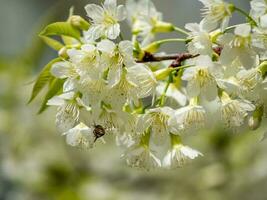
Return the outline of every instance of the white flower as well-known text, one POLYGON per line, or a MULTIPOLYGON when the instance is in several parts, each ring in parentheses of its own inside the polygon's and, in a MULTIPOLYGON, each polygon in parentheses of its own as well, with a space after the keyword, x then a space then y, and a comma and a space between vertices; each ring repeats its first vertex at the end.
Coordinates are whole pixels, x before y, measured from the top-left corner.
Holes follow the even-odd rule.
POLYGON ((129 14, 130 20, 132 24, 132 30, 134 34, 137 34, 138 39, 141 40, 141 46, 145 46, 152 42, 152 41, 155 37, 155 29, 157 25, 162 19, 162 13, 158 12, 155 7, 153 3, 149 0, 141 0, 137 1, 133 0, 127 0, 126 3, 127 10, 129 14))
POLYGON ((134 102, 136 106, 137 104, 138 106, 138 100, 149 96, 154 94, 157 82, 152 72, 146 65, 142 64, 137 64, 133 66, 128 68, 123 68, 123 69, 119 82, 110 89, 106 95, 106 99, 105 102, 109 104, 116 109, 119 108, 123 107, 124 104, 134 102))
POLYGON ((181 167, 185 164, 190 160, 192 160, 201 155, 202 155, 201 153, 187 146, 181 145, 177 145, 173 147, 172 150, 169 150, 164 158, 163 163, 163 167, 170 169, 181 167))
MULTIPOLYGON (((181 106, 185 106, 187 102, 187 98, 184 93, 184 88, 177 88, 177 86, 173 83, 171 83, 166 93, 166 97, 168 97, 169 102, 172 106, 173 102, 174 102, 181 106)), ((166 85, 164 82, 160 82, 156 89, 157 91, 157 95, 160 96, 164 92, 166 85)))
POLYGON ((47 105, 54 106, 58 106, 58 111, 56 115, 56 125, 59 130, 59 131, 64 132, 72 128, 78 122, 79 118, 80 111, 79 110, 79 106, 76 99, 77 97, 75 93, 73 92, 69 92, 58 96, 53 97, 53 98, 48 101, 47 105))
POLYGON ((117 45, 115 45, 112 41, 108 40, 103 40, 97 44, 97 48, 102 52, 101 59, 101 65, 102 65, 109 69, 107 78, 110 86, 112 87, 118 83, 120 81, 123 69, 124 66, 128 67, 134 64, 133 51, 133 46, 131 42, 129 41, 122 41, 117 45))
POLYGON ((222 30, 223 30, 228 26, 229 20, 232 14, 234 7, 234 5, 227 3, 222 0, 198 0, 203 3, 204 6, 203 11, 204 18, 202 22, 205 29, 212 30, 216 29, 218 26, 219 24, 222 30))
POLYGON ((172 126, 172 133, 175 134, 182 130, 183 131, 189 130, 192 128, 196 128, 203 127, 205 123, 206 117, 206 112, 204 108, 202 106, 198 105, 191 104, 189 105, 181 108, 175 111, 175 114, 169 119, 168 123, 171 128, 172 126))
POLYGON ((252 35, 252 45, 257 53, 259 54, 261 60, 266 60, 267 58, 267 50, 266 52, 267 46, 267 26, 265 29, 261 28, 254 28, 253 31, 254 31, 252 35))
POLYGON ((75 85, 79 76, 79 75, 77 72, 76 66, 70 62, 66 61, 61 61, 63 62, 58 62, 52 65, 52 67, 50 71, 53 76, 60 79, 68 79, 64 82, 63 91, 64 92, 69 92, 75 90, 75 85))
POLYGON ((151 136, 155 144, 159 144, 164 143, 166 136, 170 133, 168 125, 168 121, 169 119, 172 115, 174 111, 169 107, 158 107, 160 108, 156 108, 148 110, 147 110, 145 114, 139 116, 137 123, 137 131, 139 134, 143 134, 147 129, 150 129, 151 136))
POLYGON ((248 114, 248 112, 254 111, 255 110, 255 106, 250 102, 246 100, 240 99, 236 99, 234 100, 229 97, 224 91, 223 94, 221 98, 222 103, 221 108, 221 114, 222 118, 228 126, 233 127, 237 127, 242 125, 244 121, 244 120, 248 114))
POLYGON ((262 82, 262 75, 260 71, 256 68, 253 68, 249 70, 241 70, 237 75, 237 79, 240 85, 244 91, 250 92, 255 89, 255 88, 258 84, 262 82))
POLYGON ((127 78, 130 82, 134 83, 137 87, 136 88, 137 97, 140 98, 144 98, 154 94, 157 85, 157 81, 151 69, 144 64, 137 64, 128 68, 127 69, 127 78))
POLYGON ((250 25, 246 24, 242 24, 238 26, 237 26, 235 30, 235 35, 231 34, 226 34, 219 39, 219 43, 223 44, 223 49, 221 55, 220 60, 223 65, 227 66, 231 65, 233 61, 237 59, 241 62, 244 67, 248 69, 253 67, 257 65, 258 63, 257 56, 254 50, 252 49, 251 44, 251 29, 250 25))
POLYGON ((213 51, 212 44, 209 33, 208 31, 203 29, 202 24, 193 23, 189 23, 185 25, 185 28, 191 31, 190 35, 192 36, 192 42, 191 40, 188 44, 188 50, 191 54, 196 55, 196 54, 207 55, 212 56, 213 51))
POLYGON ((170 169, 181 167, 185 164, 190 160, 192 160, 198 157, 199 156, 203 156, 203 154, 198 151, 191 148, 182 144, 181 142, 181 138, 179 136, 173 135, 171 133, 171 137, 172 149, 168 151, 166 155, 163 160, 162 165, 164 167, 170 169))
POLYGON ((121 156, 126 159, 126 162, 128 166, 139 168, 148 170, 161 167, 161 162, 150 150, 147 146, 139 144, 138 145, 134 144, 121 156))
POLYGON ((266 14, 267 10, 267 4, 266 0, 253 0, 250 2, 251 8, 251 10, 250 15, 256 20, 257 20, 262 16, 266 14))
POLYGON ((217 85, 215 77, 216 73, 216 70, 219 71, 213 63, 210 57, 208 56, 199 56, 199 57, 193 60, 191 63, 197 65, 185 69, 184 74, 183 72, 182 80, 184 80, 188 82, 187 84, 187 88, 186 88, 188 96, 191 98, 199 96, 199 95, 210 101, 215 99, 217 95, 217 85))
POLYGON ((129 133, 131 132, 131 133, 135 131, 135 128, 136 120, 135 116, 130 114, 131 113, 124 112, 122 107, 118 108, 119 107, 111 108, 113 107, 109 108, 108 106, 102 106, 102 107, 99 113, 95 113, 95 121, 96 121, 101 124, 110 129, 114 129, 114 128, 121 134, 126 131, 129 133))
POLYGON ((68 54, 70 58, 70 62, 74 65, 75 65, 76 71, 79 74, 80 78, 80 84, 85 83, 91 80, 97 80, 101 78, 104 70, 104 65, 100 65, 100 57, 99 53, 94 45, 88 44, 84 45, 82 45, 80 50, 75 49, 71 49, 67 51, 68 54))
POLYGON ((93 132, 93 128, 90 128, 85 125, 86 124, 81 123, 69 130, 62 134, 66 136, 66 143, 72 146, 80 146, 86 148, 92 148, 94 143, 95 138, 93 132))
POLYGON ((104 36, 110 39, 115 39, 119 36, 120 32, 120 26, 119 22, 125 19, 126 17, 126 12, 124 6, 121 5, 117 6, 117 1, 115 0, 105 0, 103 7, 93 4, 88 4, 85 8, 87 14, 91 19, 92 24, 87 32, 85 32, 85 36, 86 40, 90 41, 95 40, 103 36, 104 36))

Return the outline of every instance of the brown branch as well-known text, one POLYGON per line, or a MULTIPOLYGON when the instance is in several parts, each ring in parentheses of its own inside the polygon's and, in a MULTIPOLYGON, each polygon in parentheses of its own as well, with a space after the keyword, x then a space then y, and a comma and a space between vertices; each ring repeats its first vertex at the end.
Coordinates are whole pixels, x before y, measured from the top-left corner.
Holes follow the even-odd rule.
MULTIPOLYGON (((135 62, 139 63, 156 62, 158 62, 168 60, 174 60, 170 67, 177 67, 182 65, 182 62, 188 59, 194 58, 199 56, 200 54, 193 55, 189 53, 181 53, 162 55, 154 54, 147 52, 145 52, 145 54, 142 59, 143 60, 138 60, 135 62)), ((220 56, 221 53, 223 48, 219 46, 213 48, 214 52, 220 56)))
POLYGON ((193 58, 198 56, 200 55, 194 55, 187 53, 182 53, 172 54, 162 55, 152 54, 148 52, 145 52, 145 54, 142 60, 138 60, 135 62, 139 63, 156 62, 158 62, 168 60, 179 60, 183 61, 187 59, 193 58))

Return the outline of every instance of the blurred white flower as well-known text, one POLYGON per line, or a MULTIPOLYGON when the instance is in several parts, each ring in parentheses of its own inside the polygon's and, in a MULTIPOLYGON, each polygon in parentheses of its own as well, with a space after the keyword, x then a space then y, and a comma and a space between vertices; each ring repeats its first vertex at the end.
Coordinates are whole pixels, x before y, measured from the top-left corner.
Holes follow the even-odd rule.
POLYGON ((169 118, 173 115, 174 112, 172 108, 168 107, 160 107, 158 108, 150 109, 146 111, 146 113, 139 116, 137 123, 137 131, 139 134, 143 134, 148 128, 150 131, 152 140, 153 139, 154 144, 160 144, 165 142, 166 136, 168 136, 170 132, 169 130, 168 123, 169 118))
POLYGON ((216 29, 218 26, 219 24, 222 30, 223 30, 228 26, 229 20, 232 14, 234 7, 234 5, 227 3, 222 0, 198 0, 203 3, 204 7, 202 10, 203 12, 204 18, 202 22, 205 29, 212 30, 216 29))
POLYGON ((244 122, 244 121, 248 114, 248 112, 251 112, 255 110, 255 106, 250 102, 246 100, 240 99, 231 99, 224 91, 221 98, 221 104, 222 102, 221 108, 221 112, 222 118, 226 124, 230 127, 236 127, 241 126, 244 122))
POLYGON ((128 166, 139 168, 148 170, 161 167, 161 163, 160 159, 155 156, 151 151, 148 146, 141 144, 134 144, 121 156, 126 159, 126 162, 128 166))
POLYGON ((201 106, 194 103, 192 105, 192 103, 187 106, 180 108, 179 109, 175 111, 174 115, 169 119, 168 123, 170 127, 172 127, 171 131, 172 131, 173 134, 179 134, 180 131, 186 131, 191 130, 197 128, 203 127, 205 123, 206 117, 206 113, 205 109, 201 106))
POLYGON ((155 36, 155 29, 157 25, 157 23, 161 22, 162 18, 162 13, 158 12, 153 3, 149 0, 138 0, 140 1, 133 0, 130 0, 126 1, 126 6, 132 27, 133 34, 136 34, 139 40, 141 40, 141 45, 144 46, 148 45, 148 44, 154 40, 155 36))
POLYGON ((198 151, 191 148, 182 144, 179 136, 174 136, 173 134, 172 139, 172 149, 168 151, 162 162, 162 166, 169 169, 173 169, 176 168, 181 167, 189 161, 194 159, 198 157, 199 156, 203 156, 203 154, 198 151))
POLYGON ((87 41, 90 41, 98 39, 103 36, 108 38, 111 39, 115 39, 119 36, 120 32, 120 26, 119 22, 125 19, 126 17, 126 11, 123 5, 121 5, 117 6, 117 0, 105 0, 105 1, 102 7, 98 5, 94 4, 89 4, 85 7, 88 17, 90 17, 92 21, 90 22, 92 23, 88 31, 86 32, 85 33, 85 37, 87 41))

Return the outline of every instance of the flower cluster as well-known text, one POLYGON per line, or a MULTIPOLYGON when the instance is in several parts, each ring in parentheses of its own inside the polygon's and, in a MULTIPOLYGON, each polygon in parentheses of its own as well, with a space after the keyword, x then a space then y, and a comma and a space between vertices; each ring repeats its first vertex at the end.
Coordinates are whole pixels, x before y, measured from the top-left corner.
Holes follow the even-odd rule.
MULTIPOLYGON (((162 15, 150 0, 128 0, 126 7, 117 4, 116 0, 105 0, 102 6, 90 4, 85 7, 89 21, 72 14, 67 21, 56 25, 65 26, 55 32, 63 37, 64 44, 59 44, 52 39, 47 37, 52 26, 43 33, 46 42, 59 51, 59 59, 51 63, 42 73, 38 79, 44 79, 44 71, 50 82, 46 105, 57 106, 56 125, 66 138, 68 144, 85 148, 91 148, 104 139, 106 135, 113 135, 118 145, 125 150, 123 157, 130 166, 148 169, 161 167, 168 168, 180 167, 191 160, 203 154, 184 144, 182 139, 192 132, 197 132, 208 127, 223 125, 227 128, 234 131, 247 127, 256 130, 260 125, 267 106, 267 81, 266 77, 267 67, 266 57, 267 43, 267 2, 263 0, 252 0, 250 14, 223 0, 200 0, 203 4, 203 20, 199 23, 187 23, 184 30, 164 21, 162 15), (170 55, 157 51, 161 45, 170 42, 184 42, 188 52, 170 55), (132 40, 124 40, 122 36, 120 22, 127 18, 132 30, 132 40), (238 12, 244 15, 248 21, 234 26, 227 26, 234 12, 238 12), (186 37, 174 38, 155 41, 156 34, 174 31, 186 37)), ((33 93, 37 92, 38 84, 42 82, 37 80, 33 93)))

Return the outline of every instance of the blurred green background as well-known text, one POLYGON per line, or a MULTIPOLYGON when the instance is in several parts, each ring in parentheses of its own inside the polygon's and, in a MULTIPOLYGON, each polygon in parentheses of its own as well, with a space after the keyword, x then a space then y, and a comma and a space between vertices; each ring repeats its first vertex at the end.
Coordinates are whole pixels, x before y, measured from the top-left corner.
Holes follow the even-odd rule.
MULTIPOLYGON (((72 148, 66 145, 64 138, 54 129, 55 109, 49 109, 42 115, 36 115, 41 99, 30 105, 26 104, 32 87, 31 83, 41 68, 57 54, 44 45, 38 37, 38 33, 48 23, 67 19, 69 6, 75 6, 75 14, 85 15, 84 6, 93 0, 0 0, 0 200, 107 200, 112 199, 143 200, 219 200, 223 199, 234 200, 238 199, 251 200, 267 200, 267 141, 260 141, 266 126, 255 132, 241 133, 232 134, 220 129, 191 136, 187 139, 187 143, 200 150, 205 156, 200 158, 183 168, 171 171, 161 170, 146 172, 135 169, 128 168, 120 157, 121 152, 110 139, 106 145, 98 145, 95 149, 86 151, 72 148)), ((164 19, 182 27, 188 22, 200 22, 199 10, 202 5, 196 0, 155 0, 156 7, 164 13, 164 19)), ((246 10, 249 10, 249 1, 243 0, 235 0, 236 4, 246 10)), ((169 46, 164 49, 171 52, 177 50, 177 46, 169 46)), ((129 35, 129 28, 124 24, 123 35, 129 35)), ((240 22, 240 17, 235 15, 232 23, 240 22)), ((160 35, 160 37, 169 37, 170 35, 160 35)))

